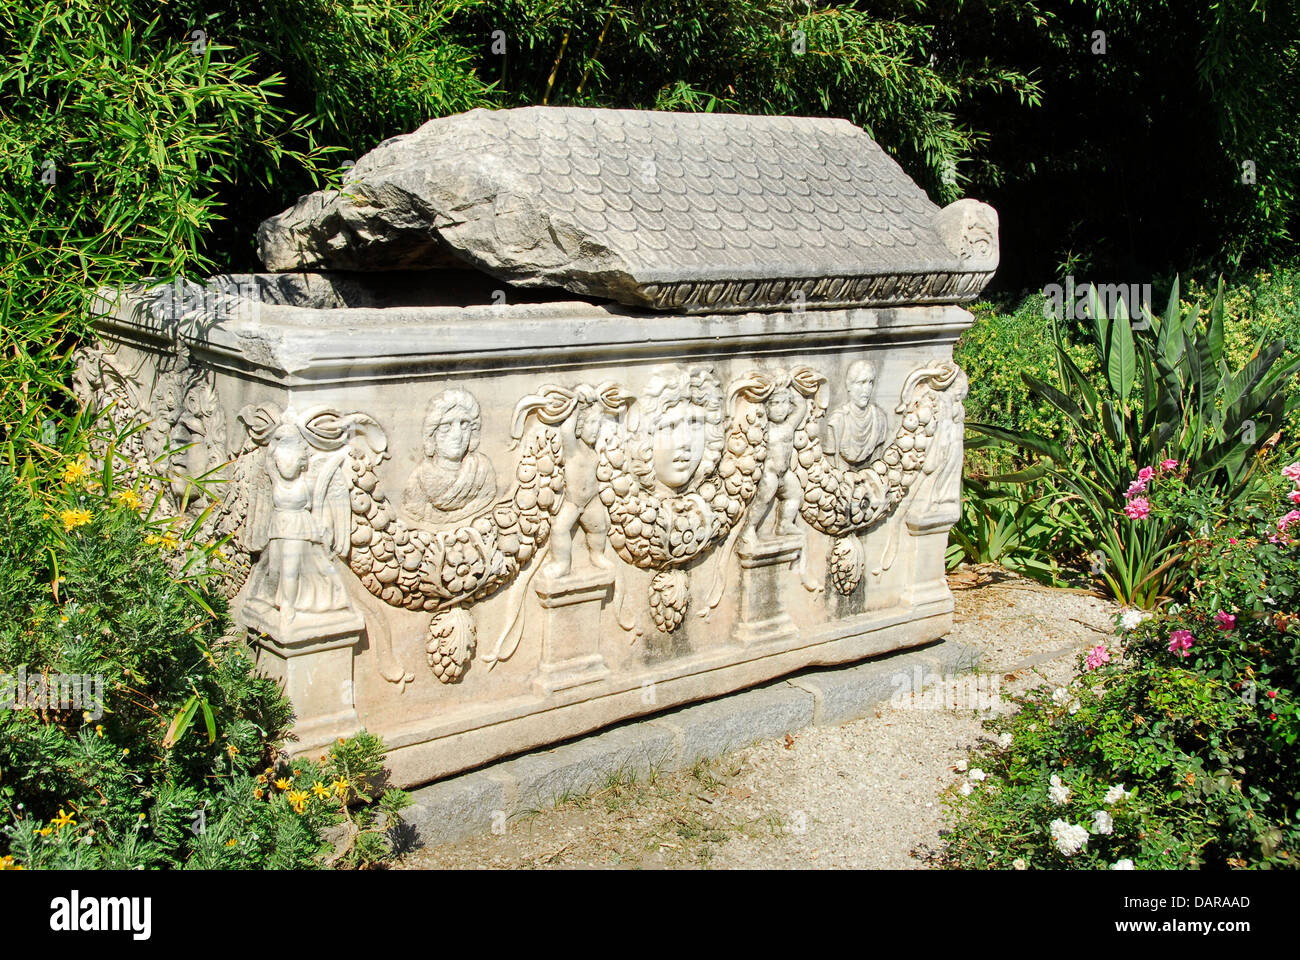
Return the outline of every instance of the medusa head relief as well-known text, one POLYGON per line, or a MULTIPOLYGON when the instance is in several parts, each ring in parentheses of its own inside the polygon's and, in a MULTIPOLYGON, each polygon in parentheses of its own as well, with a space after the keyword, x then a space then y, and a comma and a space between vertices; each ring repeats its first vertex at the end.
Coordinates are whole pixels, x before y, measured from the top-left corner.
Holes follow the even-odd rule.
POLYGON ((660 369, 653 374, 641 396, 639 405, 640 425, 634 456, 637 462, 634 469, 643 485, 649 490, 658 482, 674 494, 687 493, 715 472, 722 455, 725 439, 725 415, 722 385, 711 365, 692 368, 678 367, 660 369))

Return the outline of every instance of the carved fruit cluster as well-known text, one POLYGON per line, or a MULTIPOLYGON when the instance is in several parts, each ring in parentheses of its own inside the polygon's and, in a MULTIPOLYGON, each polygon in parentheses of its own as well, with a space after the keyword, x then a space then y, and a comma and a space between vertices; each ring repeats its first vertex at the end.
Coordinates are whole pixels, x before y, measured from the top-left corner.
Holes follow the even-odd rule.
POLYGON ((687 574, 679 569, 670 569, 656 572, 651 581, 649 592, 649 604, 651 615, 657 629, 663 633, 671 633, 681 625, 689 602, 689 582, 687 574))
POLYGON ((834 539, 828 562, 831 579, 836 590, 846 596, 852 594, 861 581, 865 567, 865 559, 864 548, 856 535, 851 534, 834 539))
POLYGON ((444 683, 452 683, 460 680, 474 654, 477 640, 475 623, 471 614, 460 606, 434 614, 430 622, 426 649, 428 662, 438 680, 444 683))
POLYGON ((766 419, 761 407, 752 407, 737 417, 730 426, 716 470, 701 481, 693 492, 665 498, 655 493, 649 472, 635 461, 649 455, 648 451, 630 449, 630 445, 613 444, 602 452, 596 474, 600 487, 599 498, 607 509, 610 521, 609 541, 622 559, 642 569, 660 569, 685 564, 731 531, 754 496, 766 456, 766 419))
POLYGON ((516 484, 510 496, 496 505, 490 513, 451 530, 435 531, 409 527, 397 517, 390 500, 377 493, 376 468, 382 458, 353 448, 350 461, 352 473, 351 506, 352 513, 350 566, 371 593, 390 604, 413 610, 439 611, 482 598, 509 581, 548 539, 552 519, 564 499, 563 457, 560 439, 549 429, 533 435, 516 466, 516 484))

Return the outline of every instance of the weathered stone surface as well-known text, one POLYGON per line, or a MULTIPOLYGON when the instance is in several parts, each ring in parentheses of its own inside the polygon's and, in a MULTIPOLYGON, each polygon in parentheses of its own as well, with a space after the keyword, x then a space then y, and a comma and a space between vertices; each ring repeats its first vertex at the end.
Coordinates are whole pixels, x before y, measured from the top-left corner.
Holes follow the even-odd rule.
MULTIPOLYGON (((971 319, 956 305, 683 315, 572 301, 541 303, 418 305, 423 287, 403 273, 342 276, 297 274, 228 276, 173 296, 135 287, 103 304, 102 343, 81 353, 79 392, 126 425, 148 421, 139 445, 122 451, 146 473, 157 452, 183 440, 188 454, 167 467, 178 476, 228 463, 215 501, 164 500, 212 538, 225 537, 237 568, 230 606, 269 665, 287 663, 304 751, 360 726, 384 737, 395 782, 414 785, 605 727, 782 677, 804 667, 850 662, 934 641, 948 629, 953 604, 943 578, 944 531, 957 501, 965 378, 951 362, 951 344, 971 319)), ((704 706, 680 716, 666 735, 682 751, 708 750, 778 730, 761 716, 733 717, 704 706)), ((808 723, 814 697, 787 687, 764 695, 763 710, 785 723, 808 723)), ((849 710, 829 689, 820 693, 827 715, 849 710)), ((534 792, 568 784, 547 774, 534 792)))
POLYGON ((968 199, 941 212, 865 132, 843 120, 533 107, 492 112, 483 110, 431 121, 414 132, 385 142, 359 160, 346 177, 343 190, 315 192, 261 226, 260 254, 270 270, 383 270, 446 266, 457 259, 519 286, 560 287, 579 294, 654 309, 691 312, 965 301, 977 296, 997 264, 997 218, 991 207, 968 199))

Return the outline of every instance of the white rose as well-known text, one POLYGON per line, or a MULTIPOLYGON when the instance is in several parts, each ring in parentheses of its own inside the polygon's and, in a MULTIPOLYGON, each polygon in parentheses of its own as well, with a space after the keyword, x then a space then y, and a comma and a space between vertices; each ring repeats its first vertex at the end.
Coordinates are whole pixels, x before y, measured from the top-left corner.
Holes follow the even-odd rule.
POLYGON ((1110 787, 1106 793, 1104 799, 1107 804, 1113 805, 1127 799, 1133 793, 1130 791, 1126 791, 1122 783, 1110 787))
POLYGON ((1071 791, 1069 787, 1063 784, 1058 775, 1054 775, 1050 778, 1049 797, 1054 804, 1059 806, 1067 804, 1071 795, 1071 791))
POLYGON ((1089 837, 1089 833, 1085 828, 1068 823, 1060 818, 1050 823, 1050 831, 1057 848, 1064 856, 1069 857, 1077 853, 1085 847, 1089 837))

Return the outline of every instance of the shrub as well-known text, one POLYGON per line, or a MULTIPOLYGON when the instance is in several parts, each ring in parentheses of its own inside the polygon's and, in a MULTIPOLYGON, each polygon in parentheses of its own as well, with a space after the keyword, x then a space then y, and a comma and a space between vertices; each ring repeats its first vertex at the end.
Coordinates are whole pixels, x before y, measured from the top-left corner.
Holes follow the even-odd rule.
MULTIPOLYGON (((983 301, 973 306, 974 324, 963 333, 954 350, 954 360, 967 372, 971 387, 965 402, 968 420, 1060 438, 1067 428, 1065 416, 1043 397, 1034 395, 1022 374, 1046 381, 1054 376, 1058 366, 1052 321, 1045 309, 1046 301, 1039 293, 1025 298, 1011 313, 999 312, 991 302, 983 301)), ((1088 347, 1067 342, 1063 344, 1077 366, 1090 373, 1095 364, 1088 347)), ((989 452, 972 457, 972 465, 1001 469, 1010 465, 989 452)))
POLYGON ((1059 367, 1051 381, 1021 374, 1032 395, 1049 403, 1064 418, 1067 428, 1064 440, 1033 431, 972 422, 969 429, 1040 457, 1052 484, 1064 493, 1077 530, 1090 532, 1104 581, 1120 601, 1150 607, 1167 594, 1172 574, 1168 558, 1185 532, 1174 515, 1159 523, 1142 523, 1130 498, 1137 474, 1165 461, 1180 463, 1186 484, 1225 496, 1228 502, 1256 495, 1249 482, 1256 462, 1287 413, 1300 405, 1300 397, 1285 392, 1290 378, 1300 371, 1300 362, 1276 364, 1285 347, 1279 339, 1264 346, 1241 368, 1230 372, 1224 355, 1225 333, 1222 285, 1202 325, 1200 309, 1181 309, 1175 281, 1164 318, 1147 313, 1142 323, 1131 323, 1121 303, 1114 318, 1107 318, 1093 293, 1086 324, 1097 372, 1090 376, 1072 361, 1070 346, 1057 338, 1053 343, 1059 367))
POLYGON ((1300 853, 1300 772, 1293 760, 1300 731, 1300 619, 1295 612, 1300 593, 1300 512, 1293 513, 1300 463, 1287 468, 1287 482, 1262 503, 1247 504, 1209 495, 1201 503, 1209 520, 1187 553, 1189 577, 1179 604, 1153 617, 1129 610, 1118 617, 1117 638, 1090 651, 1070 685, 1053 690, 1041 686, 1019 700, 1020 712, 987 723, 1002 741, 983 750, 972 760, 989 778, 952 797, 953 829, 941 858, 947 865, 963 867, 1105 868, 1126 861, 1137 868, 1295 866, 1300 853))
MULTIPOLYGON (((1227 289, 1224 298, 1225 332, 1225 357, 1230 367, 1242 367, 1268 342, 1281 339, 1285 348, 1279 362, 1286 365, 1300 359, 1300 270, 1283 268, 1273 272, 1258 272, 1248 279, 1227 289)), ((1281 435, 1291 438, 1293 447, 1300 441, 1300 410, 1292 410, 1285 417, 1281 435)), ((1188 299, 1208 299, 1210 291, 1192 282, 1188 287, 1188 299)), ((1291 394, 1300 393, 1300 372, 1288 377, 1286 389, 1291 394)))
MULTIPOLYGON (((375 861, 387 850, 377 811, 367 806, 350 811, 348 803, 367 803, 382 782, 382 743, 367 734, 334 745, 319 763, 301 758, 288 763, 278 754, 292 719, 291 707, 275 683, 257 673, 247 649, 228 636, 223 597, 207 585, 217 571, 216 548, 186 541, 184 531, 146 521, 139 492, 96 479, 79 460, 68 463, 61 486, 38 500, 8 469, 0 468, 0 693, 9 708, 0 711, 0 856, 25 867, 310 867, 330 853, 321 831, 346 823, 348 842, 337 857, 354 865, 375 861), (41 688, 14 689, 23 676, 49 684, 61 677, 90 680, 80 687, 65 686, 60 702, 31 702, 41 688), (173 577, 160 553, 183 554, 181 577, 173 577)), ((388 827, 405 797, 393 791, 378 804, 388 827)))
POLYGON ((1062 584, 1063 570, 1058 557, 1068 557, 1073 549, 1067 518, 1053 497, 1036 493, 1029 484, 995 486, 968 478, 963 491, 961 516, 950 532, 950 543, 946 554, 947 568, 953 569, 963 562, 979 564, 998 564, 1009 570, 1051 585, 1062 584))

